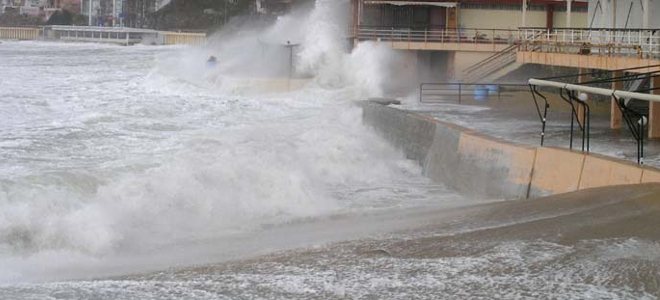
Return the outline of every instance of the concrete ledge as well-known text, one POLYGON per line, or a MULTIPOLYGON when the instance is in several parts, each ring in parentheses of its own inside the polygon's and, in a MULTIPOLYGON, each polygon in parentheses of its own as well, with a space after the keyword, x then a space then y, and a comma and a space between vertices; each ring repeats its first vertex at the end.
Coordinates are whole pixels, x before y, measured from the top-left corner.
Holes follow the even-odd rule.
POLYGON ((655 182, 660 183, 660 169, 643 167, 618 159, 597 155, 557 148, 525 146, 489 137, 450 123, 439 121, 430 117, 384 105, 390 101, 362 102, 364 122, 372 126, 397 147, 403 150, 408 158, 415 160, 423 167, 426 175, 435 182, 442 183, 462 193, 475 197, 514 199, 534 198, 586 189, 606 186, 655 182))
POLYGON ((536 149, 536 156, 530 189, 529 198, 533 198, 562 193, 570 192, 578 190, 584 162, 585 158, 585 154, 562 149, 554 148, 540 147, 536 149))
POLYGON ((529 185, 535 160, 536 152, 535 148, 517 145, 485 136, 474 132, 462 132, 458 145, 459 163, 458 173, 463 177, 460 183, 454 185, 465 185, 460 189, 479 195, 500 198, 527 198, 529 185))
POLYGON ((438 123, 433 119, 429 117, 416 114, 407 114, 405 120, 406 126, 404 127, 407 129, 403 132, 405 141, 405 151, 407 158, 417 161, 418 163, 423 164, 426 160, 427 155, 432 144, 438 123))
POLYGON ((530 51, 518 51, 516 59, 517 63, 527 63, 560 66, 580 68, 584 68, 608 70, 614 70, 638 67, 649 67, 637 69, 632 71, 640 73, 647 72, 657 72, 660 68, 655 65, 660 64, 660 60, 631 57, 610 56, 600 55, 584 55, 564 53, 534 52, 530 51))
POLYGON ((642 175, 641 183, 660 183, 660 170, 645 168, 642 175))
POLYGON ((609 158, 600 155, 588 154, 585 158, 579 189, 591 188, 615 185, 630 184, 637 184, 641 182, 643 169, 634 164, 620 161, 614 161, 609 158))
POLYGON ((436 126, 436 130, 426 159, 423 165, 427 176, 435 182, 441 182, 461 192, 470 192, 470 183, 465 181, 465 178, 471 179, 465 173, 458 169, 462 167, 459 156, 458 147, 463 129, 457 126, 448 125, 448 123, 438 122, 436 126))

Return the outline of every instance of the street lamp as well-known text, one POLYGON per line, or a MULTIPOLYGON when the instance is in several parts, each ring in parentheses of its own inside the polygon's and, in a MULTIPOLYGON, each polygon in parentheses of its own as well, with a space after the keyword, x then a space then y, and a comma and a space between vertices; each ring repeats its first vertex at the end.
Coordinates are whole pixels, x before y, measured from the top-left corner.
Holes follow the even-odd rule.
POLYGON ((290 91, 290 85, 293 74, 293 49, 298 46, 300 45, 298 44, 293 44, 289 41, 288 40, 285 46, 289 49, 289 66, 288 75, 287 86, 287 90, 290 91))

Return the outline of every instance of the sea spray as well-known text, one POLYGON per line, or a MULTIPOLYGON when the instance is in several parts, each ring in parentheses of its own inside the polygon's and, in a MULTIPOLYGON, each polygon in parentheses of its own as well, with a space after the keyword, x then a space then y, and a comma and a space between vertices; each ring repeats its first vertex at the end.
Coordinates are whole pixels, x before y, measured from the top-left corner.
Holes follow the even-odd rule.
MULTIPOLYGON (((1 149, 0 211, 0 279, 15 278, 21 280, 48 277, 88 275, 123 262, 126 273, 143 266, 157 264, 165 267, 193 260, 185 249, 207 240, 219 241, 209 250, 219 257, 225 250, 222 242, 227 237, 258 232, 263 228, 311 218, 417 204, 407 198, 428 200, 419 168, 361 124, 361 111, 351 103, 362 96, 381 96, 388 63, 399 55, 381 44, 363 43, 350 52, 340 28, 331 26, 332 18, 289 16, 280 19, 272 28, 254 34, 242 34, 206 49, 173 47, 154 48, 95 45, 56 45, 36 43, 26 52, 17 44, 2 45, 9 58, 21 52, 25 61, 49 61, 48 74, 71 74, 33 82, 41 67, 0 60, 2 78, 15 78, 13 92, 4 94, 1 104, 7 116, 1 134, 8 142, 1 149), (304 90, 285 94, 256 95, 235 92, 235 87, 246 78, 282 76, 288 70, 287 49, 281 46, 287 41, 297 44, 294 54, 296 76, 309 75, 314 82, 304 90), (210 54, 218 57, 218 66, 210 72, 204 64, 210 54), (65 56, 62 64, 45 59, 56 54, 65 56), (284 31, 293 26, 301 29, 293 35, 284 31), (158 263, 150 257, 159 254, 158 263)), ((313 9, 312 16, 338 16, 346 1, 320 1, 313 9)))
POLYGON ((312 84, 318 87, 333 89, 352 89, 348 96, 356 100, 382 96, 391 93, 404 95, 412 88, 416 88, 415 82, 417 66, 417 57, 408 53, 394 50, 388 45, 375 42, 362 42, 355 45, 349 37, 350 19, 350 2, 345 0, 319 0, 308 10, 296 11, 290 15, 280 16, 272 25, 264 25, 261 21, 251 25, 244 23, 238 34, 222 30, 211 38, 212 42, 207 49, 188 50, 181 59, 171 58, 161 59, 169 63, 160 65, 163 71, 179 77, 191 78, 195 84, 199 84, 222 91, 246 94, 260 90, 249 87, 254 84, 260 85, 264 82, 254 79, 277 80, 285 79, 290 76, 311 80, 312 84), (218 56, 218 66, 213 70, 205 72, 205 80, 198 79, 200 73, 193 70, 200 64, 193 61, 212 55, 218 56), (192 76, 181 76, 190 73, 186 70, 192 70, 192 76))
MULTIPOLYGON (((26 141, 2 144, 0 167, 0 265, 0 280, 28 280, 128 273, 155 266, 164 268, 175 265, 223 260, 231 253, 254 253, 281 241, 288 242, 277 247, 293 247, 301 240, 314 244, 315 235, 291 236, 228 246, 227 239, 249 238, 266 228, 326 217, 417 205, 431 199, 425 195, 428 183, 417 166, 361 124, 361 110, 352 104, 351 88, 328 89, 311 86, 298 92, 263 96, 245 96, 202 85, 205 80, 194 76, 192 66, 175 73, 176 57, 191 63, 187 48, 158 48, 73 45, 66 61, 75 62, 75 72, 69 72, 71 65, 52 65, 48 71, 71 74, 48 81, 31 81, 41 68, 17 64, 0 70, 0 75, 18 76, 16 95, 6 94, 0 103, 14 117, 3 119, 2 136, 7 141, 26 141), (112 64, 118 67, 100 74, 95 63, 112 64), (56 97, 44 99, 43 94, 31 92, 48 88, 56 97), (101 58, 89 49, 105 52, 101 58)), ((41 61, 62 48, 43 43, 33 43, 31 52, 11 43, 3 46, 4 51, 25 52, 27 61, 41 61)), ((204 71, 203 61, 197 65, 204 71)))

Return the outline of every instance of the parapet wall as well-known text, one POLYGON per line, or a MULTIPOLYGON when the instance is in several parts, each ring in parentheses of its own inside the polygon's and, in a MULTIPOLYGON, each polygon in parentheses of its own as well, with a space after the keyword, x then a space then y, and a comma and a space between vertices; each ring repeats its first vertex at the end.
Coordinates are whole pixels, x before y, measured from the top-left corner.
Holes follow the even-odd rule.
POLYGON ((36 40, 39 38, 40 34, 39 35, 40 30, 39 28, 7 27, 0 27, 0 40, 36 40))
POLYGON ((660 169, 643 167, 618 159, 557 148, 525 146, 486 136, 465 128, 418 114, 386 106, 387 102, 369 101, 363 104, 363 119, 365 123, 372 126, 396 146, 402 149, 408 158, 414 160, 423 166, 425 174, 434 181, 442 183, 464 194, 480 198, 526 199, 604 186, 653 182, 660 182, 660 169))

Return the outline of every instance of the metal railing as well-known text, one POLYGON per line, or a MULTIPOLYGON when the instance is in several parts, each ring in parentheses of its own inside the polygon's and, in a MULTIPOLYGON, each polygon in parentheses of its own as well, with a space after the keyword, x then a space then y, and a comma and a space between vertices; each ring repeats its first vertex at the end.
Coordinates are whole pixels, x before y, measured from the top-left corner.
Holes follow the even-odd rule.
POLYGON ((566 53, 588 55, 596 54, 600 55, 633 57, 645 59, 660 58, 660 29, 611 29, 596 28, 592 29, 578 28, 558 28, 551 30, 544 28, 520 28, 519 36, 522 50, 533 51, 528 47, 538 47, 535 51, 544 52, 566 53))
POLYGON ((409 28, 374 26, 360 26, 355 34, 355 38, 361 41, 370 40, 389 42, 453 43, 494 44, 501 44, 508 45, 519 44, 521 50, 528 51, 565 53, 589 55, 625 56, 645 59, 660 58, 660 29, 623 29, 601 28, 558 28, 552 29, 533 27, 526 27, 515 29, 494 29, 472 28, 445 29, 432 27, 426 28, 409 28))
POLYGON ((0 40, 6 39, 13 40, 35 40, 39 38, 39 33, 40 29, 35 27, 0 27, 0 40))
POLYGON ((368 40, 400 42, 423 42, 427 43, 431 42, 440 43, 464 43, 487 44, 511 44, 518 38, 518 30, 500 29, 479 29, 471 28, 449 29, 421 28, 405 28, 360 26, 357 31, 356 38, 361 41, 368 40))
POLYGON ((499 99, 513 96, 513 93, 524 92, 528 92, 528 84, 522 84, 513 83, 493 84, 463 83, 421 83, 419 90, 419 102, 427 104, 440 103, 450 101, 455 101, 460 104, 462 100, 467 99, 479 101, 496 98, 499 99))
POLYGON ((465 69, 462 76, 461 81, 468 83, 475 82, 479 79, 489 75, 515 62, 518 45, 511 45, 503 50, 465 69))

